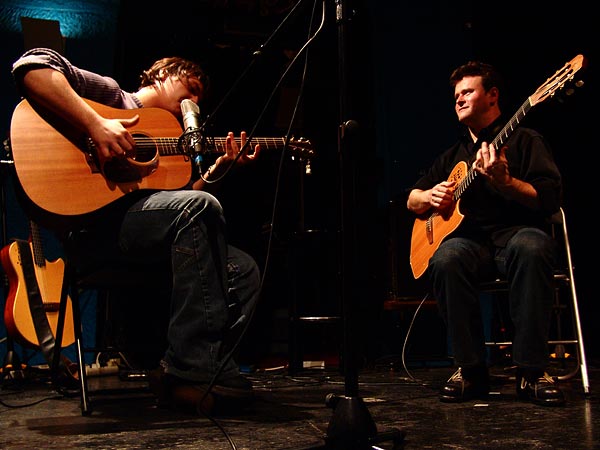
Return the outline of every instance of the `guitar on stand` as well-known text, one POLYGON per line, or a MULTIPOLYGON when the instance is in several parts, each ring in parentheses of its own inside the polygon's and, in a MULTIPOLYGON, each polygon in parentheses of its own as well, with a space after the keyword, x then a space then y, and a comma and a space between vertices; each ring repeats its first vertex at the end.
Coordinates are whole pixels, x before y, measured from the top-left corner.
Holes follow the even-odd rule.
MULTIPOLYGON (((11 336, 7 332, 6 341, 6 352, 3 363, 0 377, 2 381, 9 380, 23 380, 25 376, 23 371, 24 367, 21 363, 20 359, 14 348, 14 342, 11 336)), ((7 173, 4 169, 6 165, 11 165, 12 161, 8 156, 10 147, 8 139, 3 142, 2 157, 0 161, 0 214, 2 221, 2 240, 0 245, 3 249, 7 242, 7 236, 6 229, 7 225, 6 214, 7 207, 5 186, 4 181, 7 177, 7 173)), ((3 296, 6 301, 8 295, 9 287, 8 276, 2 272, 2 282, 3 296)))
MULTIPOLYGON (((2 266, 8 277, 8 293, 4 313, 4 319, 8 334, 21 345, 33 348, 40 348, 49 326, 51 334, 55 336, 57 328, 61 293, 64 276, 64 261, 59 258, 53 261, 47 261, 44 255, 40 230, 36 222, 30 221, 30 241, 17 240, 3 247, 0 252, 2 266)), ((67 303, 61 347, 65 347, 75 342, 71 300, 67 297, 67 303)))

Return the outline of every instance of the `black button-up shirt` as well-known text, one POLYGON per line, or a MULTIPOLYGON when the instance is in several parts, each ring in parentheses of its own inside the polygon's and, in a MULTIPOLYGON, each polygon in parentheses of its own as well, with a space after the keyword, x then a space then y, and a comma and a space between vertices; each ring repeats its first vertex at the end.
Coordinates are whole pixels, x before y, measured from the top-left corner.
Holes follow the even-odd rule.
MULTIPOLYGON (((533 210, 509 198, 498 190, 484 176, 476 176, 460 195, 458 208, 465 216, 461 224, 454 234, 488 241, 500 247, 520 228, 531 226, 546 229, 548 217, 558 210, 561 204, 562 192, 561 176, 553 158, 551 149, 542 135, 532 129, 520 127, 513 131, 505 143, 509 172, 511 176, 531 184, 537 192, 540 206, 540 210, 533 210)), ((438 156, 428 171, 414 184, 413 188, 426 190, 447 179, 456 165, 461 161, 465 161, 470 169, 481 141, 493 142, 492 133, 484 129, 479 137, 478 143, 473 143, 469 135, 465 134, 451 147, 438 156)), ((498 129, 498 120, 489 130, 498 129)))

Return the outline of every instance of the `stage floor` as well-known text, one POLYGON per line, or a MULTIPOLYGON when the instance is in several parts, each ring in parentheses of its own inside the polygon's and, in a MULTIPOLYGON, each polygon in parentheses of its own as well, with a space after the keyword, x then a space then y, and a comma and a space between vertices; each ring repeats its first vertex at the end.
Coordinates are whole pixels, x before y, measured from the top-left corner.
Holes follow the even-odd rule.
MULTIPOLYGON (((0 449, 205 449, 210 450, 241 449, 347 449, 346 439, 364 440, 367 448, 380 449, 575 449, 600 449, 600 406, 594 391, 600 384, 599 362, 588 362, 590 394, 585 395, 579 371, 573 378, 560 382, 568 398, 566 406, 558 408, 541 407, 517 400, 511 371, 503 368, 494 367, 492 393, 487 401, 447 404, 438 401, 438 388, 454 371, 448 364, 436 365, 420 364, 405 371, 400 361, 387 360, 357 371, 358 383, 350 381, 337 369, 308 369, 291 376, 286 368, 260 369, 249 374, 257 394, 257 402, 239 414, 209 418, 183 414, 158 408, 153 397, 146 392, 133 392, 116 396, 92 395, 92 413, 85 417, 81 413, 79 396, 65 397, 54 390, 44 378, 19 380, 5 377, 1 393, 0 420, 1 428, 0 449)), ((90 388, 145 386, 143 381, 123 382, 115 375, 90 378, 90 388)))

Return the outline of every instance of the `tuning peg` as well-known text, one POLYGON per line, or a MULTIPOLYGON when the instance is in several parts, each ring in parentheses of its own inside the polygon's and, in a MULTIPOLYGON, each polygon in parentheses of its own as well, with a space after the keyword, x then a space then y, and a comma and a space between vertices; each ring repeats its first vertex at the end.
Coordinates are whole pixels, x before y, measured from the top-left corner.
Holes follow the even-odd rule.
MULTIPOLYGON (((575 88, 579 88, 583 87, 585 83, 581 80, 578 80, 578 81, 574 83, 575 88)), ((575 89, 573 88, 569 88, 565 91, 565 95, 568 96, 569 96, 575 93, 575 89)))

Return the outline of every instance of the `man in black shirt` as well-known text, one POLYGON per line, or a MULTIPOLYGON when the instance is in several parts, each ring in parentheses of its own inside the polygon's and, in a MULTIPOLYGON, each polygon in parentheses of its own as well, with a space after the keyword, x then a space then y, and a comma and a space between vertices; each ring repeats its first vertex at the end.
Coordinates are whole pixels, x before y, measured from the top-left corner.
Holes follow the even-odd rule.
POLYGON ((561 177, 550 149, 542 136, 532 129, 516 128, 499 149, 491 143, 503 125, 500 105, 501 77, 492 66, 479 62, 470 62, 454 70, 449 82, 454 89, 455 109, 459 122, 466 126, 466 133, 451 147, 439 156, 425 175, 416 182, 408 197, 407 208, 416 214, 435 213, 457 217, 459 226, 444 239, 426 263, 431 288, 447 326, 449 339, 457 370, 442 388, 440 400, 446 402, 460 402, 487 396, 489 389, 489 375, 478 287, 482 281, 493 279, 498 273, 507 278, 509 289, 509 308, 514 327, 512 359, 517 368, 517 393, 520 398, 544 405, 561 405, 565 403, 564 395, 545 371, 548 361, 548 337, 553 297, 553 271, 556 256, 553 238, 547 233, 547 219, 560 208, 562 188, 561 177), (454 191, 472 168, 473 178, 461 195, 458 208, 454 191))

